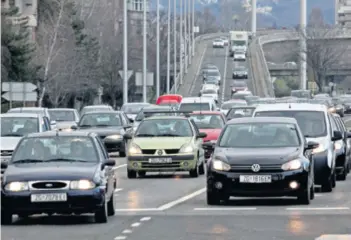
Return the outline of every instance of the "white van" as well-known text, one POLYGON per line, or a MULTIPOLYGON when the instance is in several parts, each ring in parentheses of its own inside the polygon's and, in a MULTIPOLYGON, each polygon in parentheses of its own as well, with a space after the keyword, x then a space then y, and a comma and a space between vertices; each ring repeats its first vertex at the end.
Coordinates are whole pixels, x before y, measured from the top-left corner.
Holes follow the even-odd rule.
POLYGON ((191 112, 194 111, 217 111, 217 107, 214 99, 213 98, 203 97, 185 97, 187 98, 183 98, 181 102, 179 107, 179 111, 191 112))

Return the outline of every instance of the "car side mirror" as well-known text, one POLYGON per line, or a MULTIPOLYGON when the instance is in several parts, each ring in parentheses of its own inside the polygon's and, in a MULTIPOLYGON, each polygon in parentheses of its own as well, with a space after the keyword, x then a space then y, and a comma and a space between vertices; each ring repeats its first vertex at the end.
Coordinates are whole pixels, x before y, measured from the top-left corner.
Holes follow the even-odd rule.
POLYGON ((332 141, 336 141, 344 139, 343 138, 342 133, 339 131, 334 131, 333 134, 332 141))
POLYGON ((72 125, 71 128, 73 130, 77 130, 79 128, 75 125, 72 125))
POLYGON ((115 166, 116 163, 115 160, 109 159, 107 160, 101 165, 101 167, 102 171, 105 167, 106 166, 112 166, 110 167, 115 166))
POLYGON ((214 143, 210 142, 206 142, 202 144, 203 148, 209 149, 213 149, 215 145, 214 143))
POLYGON ((1 163, 1 167, 2 169, 6 169, 8 166, 8 162, 6 161, 2 162, 1 163))
POLYGON ((132 139, 132 135, 128 133, 127 133, 123 135, 123 138, 126 140, 128 140, 132 139))
POLYGON ((305 146, 305 150, 311 150, 317 148, 319 145, 319 143, 313 141, 309 141, 305 146))
POLYGON ((208 136, 206 135, 208 134, 201 132, 197 135, 197 138, 205 138, 208 136))
POLYGON ((125 126, 124 127, 125 130, 132 128, 132 126, 133 125, 129 124, 125 126))

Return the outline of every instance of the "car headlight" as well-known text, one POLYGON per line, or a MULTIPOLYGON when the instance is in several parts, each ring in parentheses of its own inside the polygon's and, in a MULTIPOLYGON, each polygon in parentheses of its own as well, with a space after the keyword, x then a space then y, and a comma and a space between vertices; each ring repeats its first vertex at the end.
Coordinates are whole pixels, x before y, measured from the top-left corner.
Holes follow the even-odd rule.
POLYGON ((76 181, 71 181, 70 186, 71 189, 82 190, 87 190, 92 189, 96 187, 96 184, 93 182, 89 180, 78 180, 76 181))
POLYGON ((189 144, 184 144, 180 149, 180 151, 178 152, 183 153, 192 153, 194 152, 194 148, 189 144))
POLYGON ((213 144, 216 144, 217 142, 217 140, 211 140, 209 141, 213 144))
POLYGON ((218 159, 214 159, 212 162, 213 169, 220 171, 229 171, 231 168, 232 167, 228 164, 218 159))
POLYGON ((318 144, 320 145, 316 148, 312 150, 312 153, 320 153, 326 151, 326 148, 324 144, 318 144))
POLYGON ((116 140, 120 140, 124 138, 120 135, 109 135, 111 136, 107 136, 106 139, 116 140))
POLYGON ((29 190, 29 187, 28 182, 11 182, 7 184, 6 185, 4 189, 7 191, 16 192, 25 191, 29 190))
POLYGON ((336 111, 337 110, 333 107, 331 108, 330 108, 327 110, 331 113, 335 113, 336 111))
POLYGON ((141 148, 137 145, 133 143, 134 144, 131 144, 128 150, 129 155, 142 154, 142 152, 141 148))
POLYGON ((342 144, 339 142, 337 142, 333 145, 335 146, 335 150, 340 150, 342 148, 342 144))
POLYGON ((297 170, 301 168, 302 166, 302 164, 300 160, 296 159, 283 164, 282 167, 282 169, 286 171, 291 170, 297 170))

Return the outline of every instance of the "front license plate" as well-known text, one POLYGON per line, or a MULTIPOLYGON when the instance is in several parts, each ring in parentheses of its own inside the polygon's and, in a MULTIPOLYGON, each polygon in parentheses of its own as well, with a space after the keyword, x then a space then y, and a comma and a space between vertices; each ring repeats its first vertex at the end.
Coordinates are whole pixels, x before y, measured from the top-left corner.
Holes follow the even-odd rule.
POLYGON ((31 202, 63 202, 67 201, 67 194, 65 193, 55 193, 51 194, 32 194, 31 197, 31 202))
POLYGON ((240 183, 271 183, 272 181, 271 175, 241 175, 240 178, 240 183))
POLYGON ((149 161, 149 163, 172 163, 172 158, 150 158, 149 161))

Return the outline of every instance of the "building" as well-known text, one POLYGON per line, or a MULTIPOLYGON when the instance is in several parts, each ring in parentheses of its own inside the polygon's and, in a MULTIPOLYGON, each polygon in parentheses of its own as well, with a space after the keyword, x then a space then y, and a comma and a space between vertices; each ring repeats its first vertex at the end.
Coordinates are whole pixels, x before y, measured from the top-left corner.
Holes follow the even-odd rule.
POLYGON ((337 0, 335 1, 336 17, 336 24, 340 25, 347 28, 351 28, 351 0, 337 0))
MULTIPOLYGON (((143 23, 143 12, 144 8, 143 3, 144 5, 144 0, 127 0, 128 6, 127 4, 128 12, 128 20, 131 25, 132 28, 129 30, 133 31, 129 34, 139 35, 142 35, 143 23)), ((146 11, 149 12, 149 0, 146 0, 146 11)))

